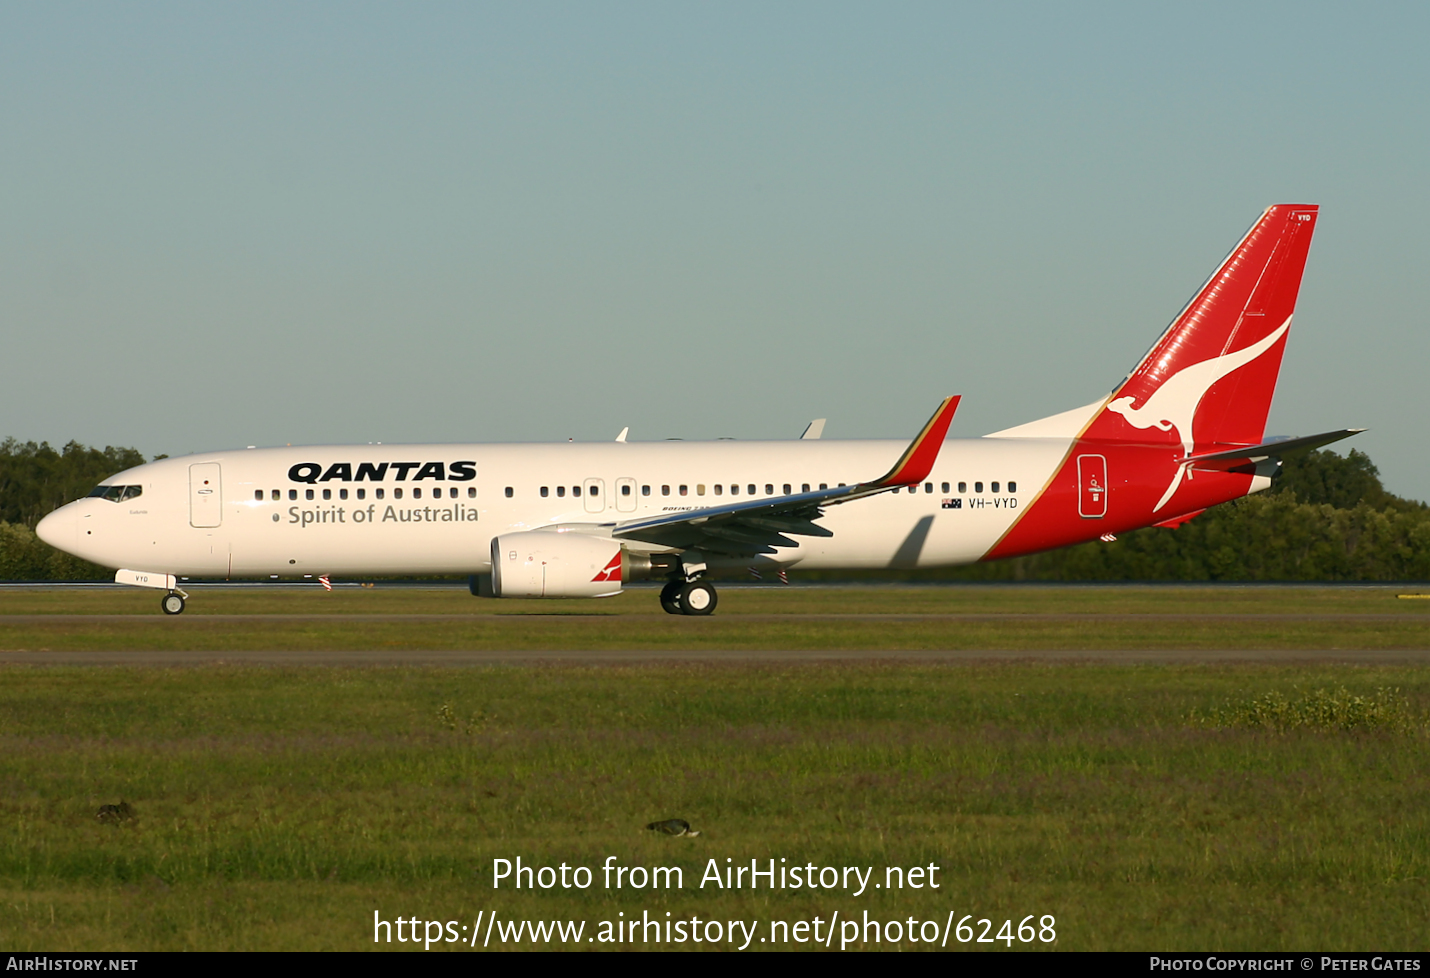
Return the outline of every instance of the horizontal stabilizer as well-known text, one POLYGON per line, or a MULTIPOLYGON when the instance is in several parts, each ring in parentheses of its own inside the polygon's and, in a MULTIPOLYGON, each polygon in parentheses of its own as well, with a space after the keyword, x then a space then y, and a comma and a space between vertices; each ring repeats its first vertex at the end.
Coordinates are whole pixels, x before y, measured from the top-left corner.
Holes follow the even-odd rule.
POLYGON ((1281 458, 1321 447, 1360 433, 1367 429, 1344 429, 1320 434, 1276 441, 1250 446, 1192 456, 1185 460, 1187 464, 1203 469, 1226 470, 1250 462, 1268 458, 1281 458))

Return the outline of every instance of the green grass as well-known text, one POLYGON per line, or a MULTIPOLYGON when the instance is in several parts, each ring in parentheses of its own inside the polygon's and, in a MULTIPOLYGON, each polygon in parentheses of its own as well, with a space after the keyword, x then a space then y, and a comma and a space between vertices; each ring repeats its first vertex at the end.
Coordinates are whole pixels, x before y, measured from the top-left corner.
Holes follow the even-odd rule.
POLYGON ((468 922, 493 909, 505 917, 615 919, 616 914, 791 921, 839 913, 894 919, 1055 915, 1060 949, 1424 949, 1430 856, 1430 786, 1424 734, 1369 731, 1202 729, 1189 716, 1272 693, 1343 687, 1355 696, 1398 687, 1405 708, 1421 716, 1430 704, 1430 673, 1406 666, 909 665, 848 662, 795 666, 694 664, 464 668, 0 668, 0 942, 9 949, 356 948, 372 947, 372 914, 468 922), (939 891, 721 891, 695 886, 707 858, 840 865, 940 865, 939 891), (533 864, 598 866, 610 854, 626 864, 683 866, 684 891, 589 891, 492 890, 491 860, 519 856, 533 864), (697 839, 657 837, 642 825, 676 815, 704 831, 697 839), (97 822, 95 810, 124 798, 137 815, 118 827, 97 822))
MULTIPOLYGON (((990 585, 920 586, 764 587, 720 585, 719 617, 734 615, 913 614, 1280 614, 1388 614, 1421 616, 1430 623, 1430 600, 1399 600, 1399 594, 1428 592, 1426 588, 1360 587, 1115 586, 1079 587, 990 585)), ((614 598, 595 600, 497 600, 473 598, 463 586, 342 588, 327 593, 315 585, 308 588, 230 588, 208 586, 194 587, 185 619, 213 614, 297 614, 307 616, 359 614, 448 615, 467 617, 553 615, 621 615, 662 616, 653 587, 635 587, 614 598)), ((0 590, 0 615, 113 614, 159 617, 159 591, 132 588, 112 589, 37 588, 0 590)))
POLYGON ((653 590, 638 590, 604 601, 496 601, 475 599, 460 590, 351 589, 328 592, 196 590, 184 615, 170 619, 159 614, 156 594, 136 591, 21 591, 0 594, 0 651, 466 650, 815 650, 1422 649, 1430 645, 1430 601, 1398 601, 1395 590, 1286 588, 945 588, 723 589, 719 611, 711 618, 685 618, 661 614, 653 590))

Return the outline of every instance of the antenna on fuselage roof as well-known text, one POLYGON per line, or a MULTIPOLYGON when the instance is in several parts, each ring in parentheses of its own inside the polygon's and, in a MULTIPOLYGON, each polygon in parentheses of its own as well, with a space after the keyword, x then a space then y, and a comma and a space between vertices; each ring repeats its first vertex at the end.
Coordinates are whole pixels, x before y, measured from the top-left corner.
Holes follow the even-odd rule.
POLYGON ((827 419, 819 418, 811 421, 800 437, 800 440, 817 440, 821 438, 825 424, 827 419))
POLYGON ((629 430, 629 426, 625 426, 614 440, 618 443, 625 443, 626 441, 629 430))

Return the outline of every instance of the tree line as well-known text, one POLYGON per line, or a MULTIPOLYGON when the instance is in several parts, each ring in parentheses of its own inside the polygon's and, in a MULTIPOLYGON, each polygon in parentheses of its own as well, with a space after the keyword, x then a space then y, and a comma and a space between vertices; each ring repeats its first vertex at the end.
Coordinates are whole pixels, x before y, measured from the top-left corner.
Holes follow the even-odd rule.
POLYGON ((34 526, 48 513, 70 501, 85 496, 97 484, 112 474, 144 463, 147 459, 135 449, 107 446, 103 449, 87 447, 72 440, 57 451, 47 443, 20 442, 12 437, 0 442, 0 580, 74 580, 112 578, 112 572, 49 547, 34 535, 34 526))
MULTIPOLYGON (((1327 449, 1287 460, 1272 490, 1218 506, 1175 529, 1149 528, 1125 534, 1112 543, 1096 542, 1008 560, 952 568, 861 573, 860 577, 913 580, 1012 581, 1385 581, 1430 580, 1430 506, 1386 492, 1375 465, 1365 453, 1352 449, 1345 457, 1327 449)), ((22 442, 9 438, 0 443, 0 580, 73 580, 110 578, 112 572, 50 548, 34 535, 34 527, 49 511, 86 494, 107 476, 147 461, 134 448, 90 448, 72 441, 56 451, 48 443, 22 442)), ((796 572, 797 581, 848 577, 835 572, 796 572)))

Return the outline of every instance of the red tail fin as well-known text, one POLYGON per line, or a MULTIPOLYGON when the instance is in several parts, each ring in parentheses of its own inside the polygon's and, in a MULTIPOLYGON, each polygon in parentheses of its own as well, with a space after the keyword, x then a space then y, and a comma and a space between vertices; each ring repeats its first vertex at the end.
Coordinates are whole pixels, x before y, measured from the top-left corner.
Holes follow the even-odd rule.
POLYGON ((1175 432, 1185 454, 1219 445, 1258 443, 1262 437, 1318 211, 1316 205, 1274 205, 1267 210, 1117 390, 1087 435, 1125 440, 1131 434, 1127 427, 1175 432))

